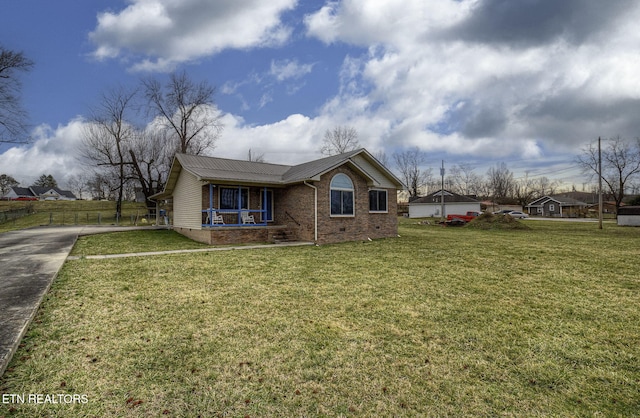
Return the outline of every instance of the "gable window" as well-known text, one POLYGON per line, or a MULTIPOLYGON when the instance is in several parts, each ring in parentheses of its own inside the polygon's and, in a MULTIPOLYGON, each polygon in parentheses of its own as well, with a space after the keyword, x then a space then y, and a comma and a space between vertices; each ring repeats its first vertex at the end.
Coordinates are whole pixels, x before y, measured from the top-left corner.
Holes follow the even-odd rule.
POLYGON ((332 216, 354 216, 354 187, 350 178, 346 174, 339 173, 332 178, 330 185, 330 203, 331 205, 330 212, 332 216))
POLYGON ((220 187, 220 209, 233 210, 248 209, 248 188, 234 188, 220 187))
POLYGON ((549 210, 550 212, 554 212, 555 210, 555 206, 554 204, 550 204, 549 206, 549 210))
POLYGON ((387 212, 387 190, 369 190, 369 208, 370 212, 387 212))

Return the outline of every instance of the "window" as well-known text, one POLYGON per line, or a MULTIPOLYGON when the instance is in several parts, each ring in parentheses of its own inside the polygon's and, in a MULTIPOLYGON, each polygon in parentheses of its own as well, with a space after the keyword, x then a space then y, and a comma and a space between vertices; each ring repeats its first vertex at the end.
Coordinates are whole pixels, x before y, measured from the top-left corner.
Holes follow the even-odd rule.
POLYGON ((220 210, 231 210, 248 209, 248 189, 244 188, 232 188, 220 187, 220 210), (240 197, 240 207, 238 207, 239 201, 240 197))
POLYGON ((369 208, 370 212, 387 212, 387 190, 369 190, 369 208))
POLYGON ((330 182, 331 215, 336 216, 354 216, 354 188, 351 180, 346 174, 336 174, 330 182))
POLYGON ((549 206, 549 210, 550 212, 554 212, 555 210, 555 206, 554 204, 550 204, 549 206))

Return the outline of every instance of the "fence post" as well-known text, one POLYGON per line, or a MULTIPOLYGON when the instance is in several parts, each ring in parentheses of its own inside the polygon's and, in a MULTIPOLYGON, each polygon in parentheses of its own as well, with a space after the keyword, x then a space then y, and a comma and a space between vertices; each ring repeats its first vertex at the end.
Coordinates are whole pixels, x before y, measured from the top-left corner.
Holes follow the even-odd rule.
POLYGON ((98 216, 98 225, 102 224, 101 223, 101 214, 99 211, 98 216))
POLYGON ((53 214, 54 213, 50 212, 49 220, 49 224, 50 226, 53 222, 53 214))

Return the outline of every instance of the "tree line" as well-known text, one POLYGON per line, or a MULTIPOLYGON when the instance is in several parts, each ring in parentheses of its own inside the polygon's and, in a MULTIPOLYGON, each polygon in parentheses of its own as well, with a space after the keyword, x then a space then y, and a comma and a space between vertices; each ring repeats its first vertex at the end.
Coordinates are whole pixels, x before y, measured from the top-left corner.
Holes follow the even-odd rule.
MULTIPOLYGON (((516 178, 503 161, 488 169, 485 175, 477 174, 471 164, 463 163, 452 166, 444 179, 444 189, 463 195, 472 195, 491 200, 498 204, 517 204, 523 206, 540 197, 557 193, 561 185, 558 181, 544 176, 531 176, 527 172, 522 178, 516 178)), ((588 145, 575 157, 575 164, 592 184, 591 192, 597 192, 594 183, 601 173, 603 185, 603 194, 615 203, 616 209, 620 207, 624 198, 629 194, 636 195, 640 193, 640 138, 629 140, 618 136, 604 140, 600 152, 595 142, 588 145)), ((393 154, 393 163, 409 195, 409 200, 440 190, 442 186, 442 179, 435 176, 431 168, 423 169, 427 161, 427 154, 416 148, 393 154)))

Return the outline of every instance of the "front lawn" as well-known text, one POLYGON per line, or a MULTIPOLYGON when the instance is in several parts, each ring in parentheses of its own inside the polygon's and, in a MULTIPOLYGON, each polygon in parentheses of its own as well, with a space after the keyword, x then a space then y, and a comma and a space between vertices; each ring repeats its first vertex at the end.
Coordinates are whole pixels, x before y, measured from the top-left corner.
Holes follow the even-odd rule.
MULTIPOLYGON (((41 405, 0 402, 0 416, 200 416, 267 417, 300 416, 635 416, 640 409, 640 280, 638 269, 640 230, 607 224, 602 232, 596 225, 529 221, 530 230, 490 231, 422 225, 403 219, 399 238, 315 247, 276 248, 106 260, 67 261, 0 384, 1 394, 53 394, 86 395, 87 403, 41 405)), ((88 238, 84 251, 90 252, 92 238, 88 238)))

